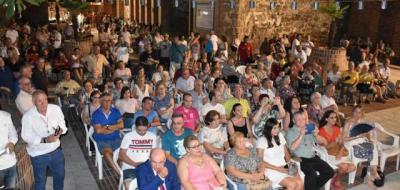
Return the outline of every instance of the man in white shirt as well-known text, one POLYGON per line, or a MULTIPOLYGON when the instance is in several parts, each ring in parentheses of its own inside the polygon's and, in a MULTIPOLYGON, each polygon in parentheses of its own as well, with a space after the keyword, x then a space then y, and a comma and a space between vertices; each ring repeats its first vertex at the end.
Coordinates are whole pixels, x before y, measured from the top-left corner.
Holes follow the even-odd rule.
POLYGON ((86 56, 81 59, 81 61, 87 68, 90 73, 93 73, 95 69, 98 69, 99 73, 103 73, 103 67, 108 66, 109 64, 108 60, 106 58, 103 54, 100 53, 100 46, 97 45, 93 47, 93 50, 92 54, 86 56))
POLYGON ((17 30, 16 29, 17 25, 16 23, 12 23, 10 27, 6 32, 5 37, 9 38, 11 39, 11 43, 15 45, 16 45, 17 40, 19 35, 17 30))
POLYGON ((300 41, 301 42, 302 35, 301 34, 297 34, 295 39, 292 41, 292 45, 291 50, 292 52, 296 50, 296 47, 301 45, 300 41))
POLYGON ((135 129, 131 132, 125 135, 122 141, 120 149, 119 158, 122 162, 121 168, 123 171, 125 189, 129 189, 129 186, 132 179, 136 178, 136 174, 134 169, 139 165, 149 159, 150 153, 153 148, 157 147, 157 139, 156 135, 148 131, 149 123, 146 117, 140 115, 135 122, 135 129))
POLYGON ((22 128, 21 137, 27 144, 27 151, 31 158, 35 182, 34 189, 39 190, 44 190, 46 185, 46 180, 47 176, 46 173, 48 168, 52 171, 53 177, 53 185, 54 189, 63 189, 64 185, 65 167, 65 162, 63 152, 60 146, 60 135, 65 134, 67 131, 63 113, 59 107, 52 104, 48 104, 47 97, 44 91, 38 90, 32 94, 34 105, 36 105, 22 116, 22 128))
MULTIPOLYGON (((18 140, 18 136, 12 121, 10 114, 5 111, 0 111, 0 174, 2 181, 0 181, 0 184, 5 184, 4 188, 9 189, 13 189, 15 188, 17 172, 16 169, 16 162, 17 162, 14 150, 15 145, 18 140)), ((1 106, 0 109, 1 110, 1 106)))
POLYGON ((191 76, 190 74, 190 70, 186 68, 182 70, 182 76, 177 79, 176 83, 176 87, 180 93, 188 93, 194 89, 194 87, 195 77, 191 76))
POLYGON ((209 102, 202 107, 201 112, 201 119, 203 120, 205 116, 209 111, 214 110, 218 111, 218 112, 220 115, 220 120, 222 123, 226 123, 226 114, 224 106, 219 102, 223 102, 222 96, 221 92, 217 91, 211 91, 209 94, 209 96, 210 102, 209 102))
POLYGON ((56 48, 56 50, 61 48, 62 41, 62 37, 60 32, 56 29, 54 29, 52 35, 52 44, 54 48, 55 50, 56 48))
POLYGON ((335 92, 335 86, 331 84, 327 86, 326 87, 325 94, 322 96, 320 101, 321 107, 322 108, 324 112, 328 110, 332 110, 337 111, 338 109, 338 107, 334 98, 335 92))
POLYGON ((307 61, 307 56, 306 52, 302 49, 300 45, 295 47, 297 48, 293 51, 292 50, 292 54, 293 58, 299 58, 302 64, 304 65, 307 61))
POLYGON ((33 90, 31 82, 28 78, 24 77, 19 80, 19 85, 21 90, 17 96, 15 101, 17 108, 21 114, 24 114, 25 113, 34 106, 32 99, 32 96, 33 90))
POLYGON ((275 98, 276 93, 276 89, 273 85, 273 81, 270 79, 265 79, 262 81, 262 85, 260 89, 260 94, 267 94, 268 96, 271 100, 275 98))
POLYGON ((214 31, 210 31, 210 39, 212 43, 213 49, 213 55, 215 55, 218 49, 218 42, 219 38, 216 36, 214 31))

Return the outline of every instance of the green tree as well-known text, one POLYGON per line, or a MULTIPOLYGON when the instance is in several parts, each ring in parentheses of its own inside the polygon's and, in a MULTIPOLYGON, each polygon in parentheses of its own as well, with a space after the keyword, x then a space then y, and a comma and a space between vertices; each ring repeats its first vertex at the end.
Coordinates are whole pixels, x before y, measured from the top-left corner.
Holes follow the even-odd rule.
POLYGON ((334 46, 334 42, 337 31, 338 25, 340 20, 344 18, 344 15, 346 11, 349 7, 349 5, 347 5, 343 7, 338 7, 336 3, 334 1, 330 1, 327 5, 321 7, 320 11, 325 14, 329 15, 329 16, 331 19, 329 34, 328 41, 328 47, 330 47, 330 48, 334 46))

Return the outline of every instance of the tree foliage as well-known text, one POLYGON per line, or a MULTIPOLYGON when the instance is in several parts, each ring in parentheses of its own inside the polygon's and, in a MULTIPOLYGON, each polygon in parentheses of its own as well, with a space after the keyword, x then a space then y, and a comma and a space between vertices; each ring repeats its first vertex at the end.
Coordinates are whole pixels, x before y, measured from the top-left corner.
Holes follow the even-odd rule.
POLYGON ((334 20, 339 20, 344 18, 344 15, 346 11, 349 7, 349 5, 347 5, 343 7, 338 7, 336 3, 334 2, 330 2, 326 5, 321 7, 320 11, 328 15, 334 20))

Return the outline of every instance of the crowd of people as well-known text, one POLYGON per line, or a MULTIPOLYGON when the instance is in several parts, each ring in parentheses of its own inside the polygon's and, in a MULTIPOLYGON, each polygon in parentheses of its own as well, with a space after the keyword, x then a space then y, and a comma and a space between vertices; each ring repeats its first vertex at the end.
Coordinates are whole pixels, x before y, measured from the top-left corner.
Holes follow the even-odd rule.
MULTIPOLYGON (((349 57, 348 70, 341 72, 336 64, 327 73, 327 81, 323 80, 322 61, 309 59, 314 45, 310 36, 303 37, 300 33, 278 36, 263 41, 259 49, 253 47, 250 36, 245 36, 243 40, 235 39, 229 44, 226 36, 218 35, 213 31, 203 35, 192 33, 188 36, 174 36, 171 40, 167 33, 162 34, 154 29, 112 19, 86 31, 92 34, 93 47, 88 55, 82 55, 80 48, 75 48, 69 56, 63 46, 66 40, 71 40, 70 28, 63 29, 45 26, 32 28, 27 24, 19 25, 13 21, 7 28, 0 49, 0 89, 14 95, 16 105, 22 117, 21 137, 28 144, 27 151, 31 158, 37 190, 45 189, 47 167, 52 170, 54 189, 63 189, 65 159, 60 144, 60 137, 68 131, 60 107, 48 103, 49 89, 54 84, 54 93, 61 98, 61 106, 75 107, 84 124, 94 128, 93 137, 108 166, 118 173, 119 167, 123 170, 124 184, 127 190, 135 178, 139 189, 160 190, 171 189, 230 189, 234 186, 241 190, 257 185, 265 188, 285 188, 289 190, 318 190, 331 179, 333 189, 345 189, 340 177, 355 170, 355 166, 348 161, 344 143, 356 140, 361 144, 356 152, 357 157, 367 159, 372 169, 370 177, 372 181, 380 178, 377 167, 377 150, 368 133, 353 137, 349 136, 350 129, 362 121, 362 108, 356 104, 376 101, 384 103, 387 99, 399 96, 400 82, 394 83, 390 81, 390 64, 393 53, 387 45, 380 40, 375 47, 370 40, 354 40, 344 39, 342 43, 349 57), (313 146, 324 146, 334 159, 324 161, 314 152, 313 146), (340 112, 338 104, 355 104, 352 116, 348 119, 340 112), (121 166, 114 165, 113 155, 117 149, 121 166), (366 99, 356 97, 357 93, 366 95, 366 99), (329 164, 338 166, 336 173, 329 164), (297 165, 294 158, 302 160, 297 165), (234 183, 227 183, 227 177, 234 183)), ((6 127, 0 127, 0 176, 4 176, 4 185, 8 188, 15 188, 16 162, 14 146, 18 139, 9 114, 2 110, 0 123, 6 127)))

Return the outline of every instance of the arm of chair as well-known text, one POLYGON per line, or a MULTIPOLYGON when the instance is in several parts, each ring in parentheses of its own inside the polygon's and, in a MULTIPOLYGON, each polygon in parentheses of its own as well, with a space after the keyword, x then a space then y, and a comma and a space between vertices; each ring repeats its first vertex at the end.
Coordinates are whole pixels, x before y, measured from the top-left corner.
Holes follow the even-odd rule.
MULTIPOLYGON (((384 129, 380 124, 375 122, 374 125, 378 130, 387 135, 392 137, 393 139, 393 144, 390 146, 395 147, 399 147, 399 145, 400 137, 397 135, 389 132, 384 129)), ((382 144, 384 143, 380 142, 378 143, 382 144)))

